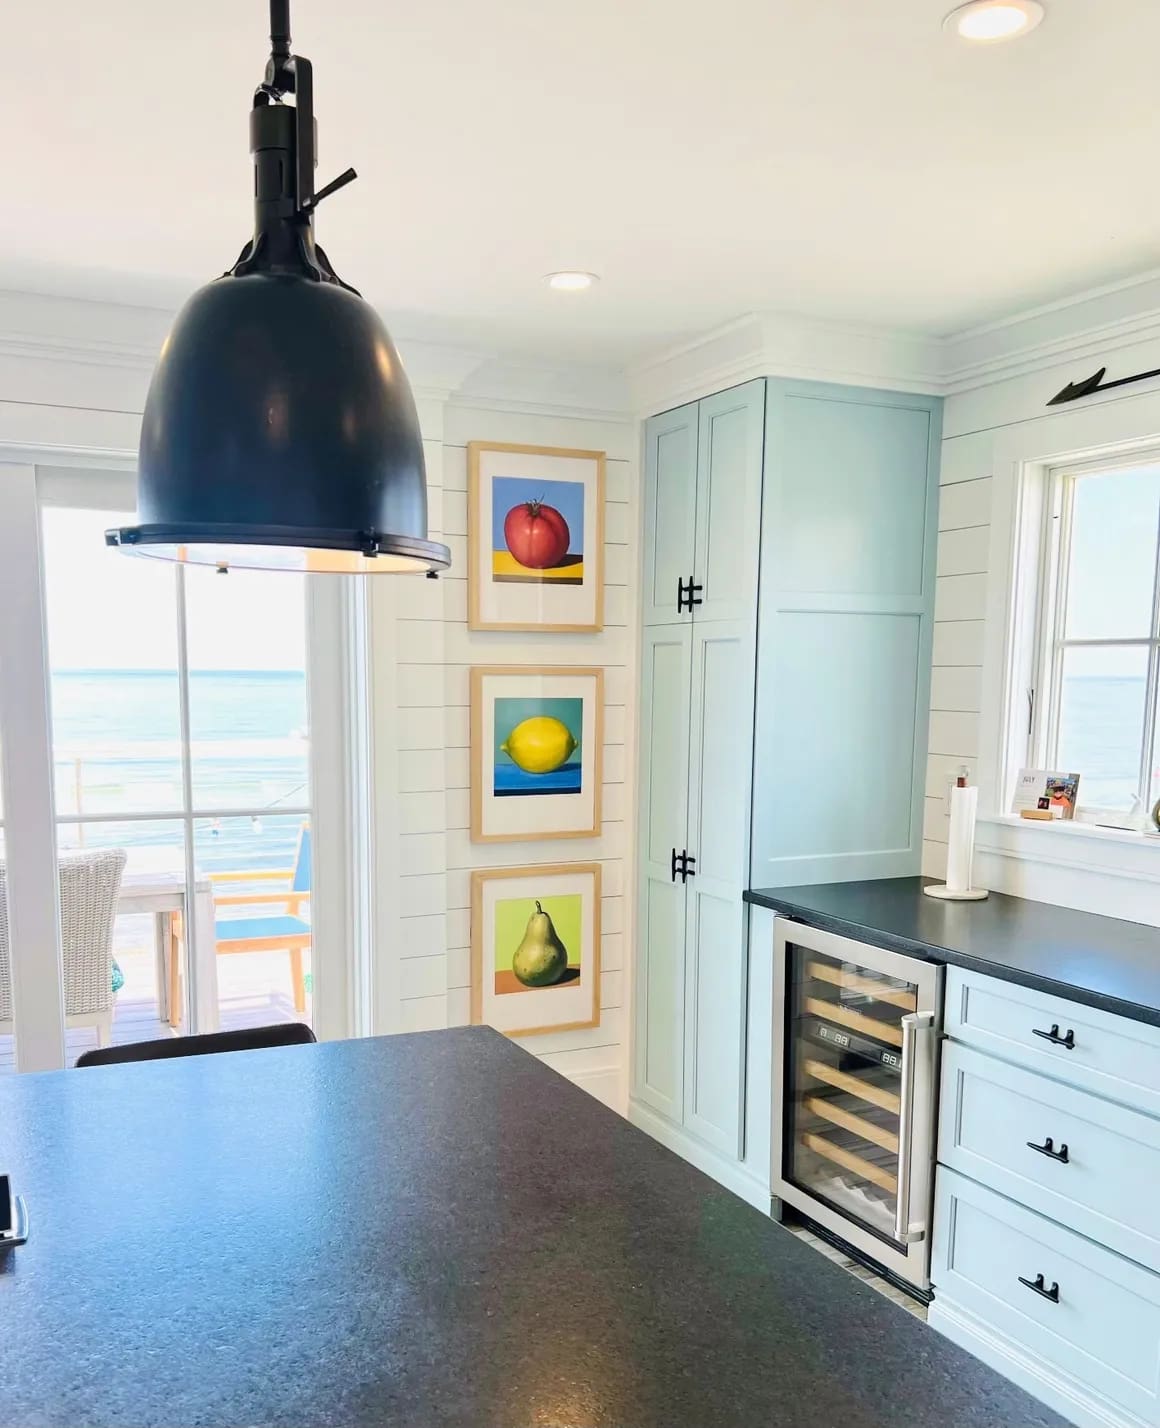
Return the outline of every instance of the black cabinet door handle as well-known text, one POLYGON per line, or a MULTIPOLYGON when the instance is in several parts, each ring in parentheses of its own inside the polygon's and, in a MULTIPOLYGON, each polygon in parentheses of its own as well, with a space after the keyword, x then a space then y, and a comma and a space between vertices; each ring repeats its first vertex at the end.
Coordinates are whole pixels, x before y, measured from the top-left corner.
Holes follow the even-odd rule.
POLYGON ((1067 1050, 1075 1049, 1075 1034, 1073 1029, 1068 1029, 1065 1035, 1060 1035, 1059 1023, 1053 1023, 1049 1031, 1033 1028, 1033 1034, 1049 1041, 1053 1044, 1064 1046, 1067 1050))
POLYGON ((671 856, 670 871, 671 881, 675 883, 677 875, 677 851, 674 847, 671 851, 671 856))
POLYGON ((701 594, 704 585, 695 582, 693 576, 689 576, 687 583, 683 578, 678 577, 677 613, 683 613, 686 609, 690 612, 697 606, 702 604, 701 594))
POLYGON ((1041 1273, 1033 1280, 1020 1276, 1018 1278, 1020 1283, 1051 1302, 1058 1304, 1060 1298, 1059 1283, 1054 1281, 1049 1289, 1045 1287, 1045 1276, 1041 1273))
POLYGON ((692 878, 696 876, 695 869, 696 859, 694 856, 685 854, 685 865, 683 870, 685 878, 692 878))
POLYGON ((1043 1145, 1030 1141, 1026 1142, 1027 1146, 1033 1150, 1055 1160, 1065 1164, 1069 1163, 1069 1152, 1067 1143, 1063 1143, 1057 1151, 1054 1147, 1053 1137, 1047 1137, 1043 1145))

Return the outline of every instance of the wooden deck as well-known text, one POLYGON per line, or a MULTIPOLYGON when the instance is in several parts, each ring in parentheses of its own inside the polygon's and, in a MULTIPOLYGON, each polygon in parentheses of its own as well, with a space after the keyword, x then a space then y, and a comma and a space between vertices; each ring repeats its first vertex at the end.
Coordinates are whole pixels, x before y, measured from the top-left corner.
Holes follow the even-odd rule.
MULTIPOLYGON (((288 958, 284 952, 222 956, 218 962, 220 1029, 227 1030, 310 1019, 309 1004, 305 1017, 294 1010, 288 958)), ((113 953, 125 976, 125 985, 116 998, 113 1032, 113 1044, 127 1044, 176 1034, 159 1016, 150 917, 128 916, 117 919, 113 953)), ((79 1054, 98 1045, 94 1028, 80 1028, 67 1031, 67 1065, 72 1066, 79 1054)), ((12 1036, 0 1036, 0 1074, 15 1070, 15 1042, 12 1036)))

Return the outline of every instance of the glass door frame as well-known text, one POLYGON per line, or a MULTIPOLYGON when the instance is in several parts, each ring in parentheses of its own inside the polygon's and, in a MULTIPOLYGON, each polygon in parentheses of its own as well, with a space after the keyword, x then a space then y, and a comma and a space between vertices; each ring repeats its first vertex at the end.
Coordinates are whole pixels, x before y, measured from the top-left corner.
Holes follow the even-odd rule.
MULTIPOLYGON (((0 619, 0 777, 3 796, 17 1070, 56 1070, 66 1064, 58 899, 57 844, 59 823, 120 821, 117 814, 56 816, 42 515, 46 504, 93 509, 123 508, 134 464, 131 458, 107 452, 46 452, 44 462, 10 461, 0 447, 0 562, 7 575, 0 619), (39 955, 45 945, 58 949, 55 958, 39 955)), ((364 794, 366 753, 351 697, 365 656, 362 584, 353 577, 317 577, 306 584, 307 670, 310 734, 310 817, 313 825, 312 968, 314 975, 313 1023, 321 1040, 363 1032, 367 1014, 358 993, 367 980, 361 964, 370 956, 359 869, 369 866, 368 796, 364 794)), ((196 810, 192 800, 183 577, 175 578, 178 624, 178 678, 182 756, 182 809, 155 817, 182 824, 188 904, 195 909, 194 828, 205 817, 237 815, 238 810, 196 810)), ((186 971, 194 1028, 216 1025, 217 1007, 197 981, 196 939, 213 934, 196 915, 189 918, 186 971)))
POLYGON ((936 1107, 938 1094, 938 1047, 942 1032, 944 967, 803 924, 779 914, 774 921, 773 1011, 773 1057, 770 1185, 773 1198, 785 1202, 898 1277, 923 1290, 928 1289, 934 1180, 936 1107), (900 1122, 900 1137, 907 1142, 899 1150, 899 1193, 904 1199, 905 1243, 887 1241, 813 1195, 790 1179, 786 1141, 789 1124, 786 1097, 793 1090, 791 1063, 795 1048, 790 1033, 789 945, 907 982, 916 987, 915 1014, 926 1022, 910 1055, 904 1054, 900 1074, 907 1125, 900 1122))

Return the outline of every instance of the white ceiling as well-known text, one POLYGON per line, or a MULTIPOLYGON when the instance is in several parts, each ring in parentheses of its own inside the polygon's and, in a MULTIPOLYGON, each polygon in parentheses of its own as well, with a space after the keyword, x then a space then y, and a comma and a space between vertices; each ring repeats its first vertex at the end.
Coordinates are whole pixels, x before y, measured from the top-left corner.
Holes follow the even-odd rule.
MULTIPOLYGON (((1014 45, 965 48, 940 29, 953 0, 738 0, 293 0, 295 48, 314 60, 323 182, 352 162, 361 179, 320 210, 319 236, 340 273, 384 309, 402 334, 585 360, 628 361, 752 311, 771 309, 943 335, 1160 265, 1160 102, 1156 97, 1159 0, 1048 0, 1045 24, 1014 45), (548 292, 540 275, 564 265, 597 270, 604 282, 583 297, 548 292)), ((0 215, 0 286, 166 305, 234 260, 250 225, 247 110, 265 61, 265 0, 58 0, 5 11, 5 168, 0 215)))

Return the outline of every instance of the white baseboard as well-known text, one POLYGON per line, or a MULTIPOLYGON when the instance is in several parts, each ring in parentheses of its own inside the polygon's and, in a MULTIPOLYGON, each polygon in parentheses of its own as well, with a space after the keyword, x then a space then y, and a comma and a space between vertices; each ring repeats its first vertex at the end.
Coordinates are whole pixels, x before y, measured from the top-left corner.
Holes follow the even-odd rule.
POLYGON ((649 1108, 630 1098, 628 1105, 628 1120, 729 1190, 768 1215, 771 1209, 770 1189, 736 1162, 731 1162, 717 1152, 705 1146, 683 1130, 672 1125, 649 1108))
POLYGON ((1040 1401, 1081 1428, 1148 1428, 1144 1421, 1126 1410, 1092 1394, 1062 1375, 1053 1367, 1028 1350, 1001 1337, 969 1311, 947 1301, 937 1291, 928 1313, 928 1324, 1014 1382, 1040 1401))

